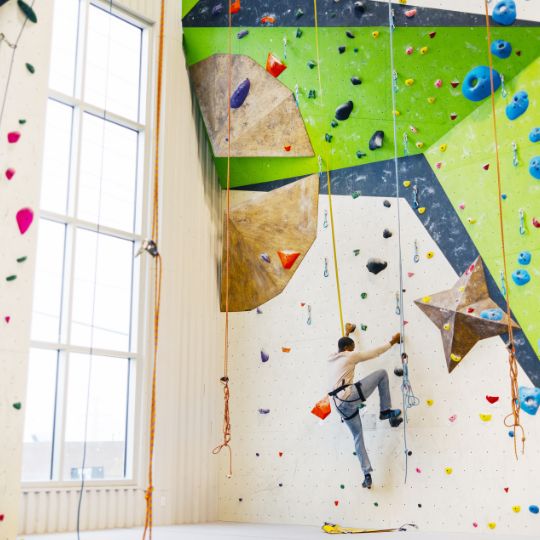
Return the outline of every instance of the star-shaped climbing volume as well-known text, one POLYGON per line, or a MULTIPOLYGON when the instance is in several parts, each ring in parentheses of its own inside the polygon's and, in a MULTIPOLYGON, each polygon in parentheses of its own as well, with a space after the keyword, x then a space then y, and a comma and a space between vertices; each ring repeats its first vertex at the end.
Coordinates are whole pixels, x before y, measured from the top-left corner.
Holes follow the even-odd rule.
MULTIPOLYGON (((443 346, 449 373, 455 368, 478 341, 505 333, 508 329, 508 315, 496 305, 489 295, 482 261, 479 256, 470 266, 451 289, 415 300, 416 305, 423 311, 440 330, 443 342, 443 346)), ((520 328, 512 319, 511 323, 514 328, 520 328)))

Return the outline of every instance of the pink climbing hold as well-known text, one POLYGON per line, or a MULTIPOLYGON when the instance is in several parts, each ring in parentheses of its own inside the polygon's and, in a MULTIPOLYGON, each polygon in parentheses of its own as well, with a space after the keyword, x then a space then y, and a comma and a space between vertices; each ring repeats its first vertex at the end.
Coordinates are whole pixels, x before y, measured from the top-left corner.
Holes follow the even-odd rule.
POLYGON ((536 228, 540 228, 540 220, 539 220, 536 218, 532 218, 532 225, 536 228))
POLYGON ((437 169, 441 169, 442 165, 442 162, 438 162, 435 164, 437 169))
POLYGON ((477 522, 473 522, 473 524, 472 524, 474 528, 477 528, 478 527, 478 523, 477 522))
POLYGON ((443 81, 441 79, 437 79, 434 83, 434 86, 437 88, 441 88, 443 84, 443 81))
POLYGON ((413 277, 414 275, 414 273, 412 272, 408 272, 407 274, 409 278, 413 277))
POLYGON ((457 415, 453 414, 455 415, 453 415, 449 417, 449 421, 453 423, 454 422, 456 421, 457 417, 457 415))
POLYGON ((34 215, 33 211, 29 208, 24 208, 19 210, 16 215, 16 219, 21 235, 23 235, 27 232, 33 221, 34 215))
POLYGON ((417 13, 417 9, 413 8, 413 9, 408 10, 405 12, 405 16, 409 18, 410 18, 414 17, 417 13))
POLYGON ((9 316, 5 316, 4 319, 7 324, 9 324, 11 319, 11 317, 9 316))
POLYGON ((15 132, 9 132, 7 135, 8 142, 11 144, 17 143, 19 140, 21 136, 21 133, 19 132, 13 131, 15 132))
POLYGON ((408 46, 405 51, 407 55, 412 55, 414 51, 414 48, 412 46, 408 46))
POLYGON ((16 170, 12 168, 8 168, 5 172, 5 177, 6 175, 7 180, 11 180, 15 174, 16 170))
POLYGON ((421 473, 421 469, 420 468, 416 468, 416 472, 419 473, 421 473))
POLYGON ((465 203, 460 203, 459 205, 459 209, 464 210, 465 208, 465 203))

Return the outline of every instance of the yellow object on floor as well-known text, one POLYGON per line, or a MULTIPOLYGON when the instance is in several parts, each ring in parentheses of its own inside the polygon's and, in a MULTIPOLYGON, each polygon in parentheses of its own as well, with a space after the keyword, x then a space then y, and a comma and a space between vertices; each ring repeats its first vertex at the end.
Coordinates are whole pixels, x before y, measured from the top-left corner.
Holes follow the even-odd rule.
POLYGON ((360 534, 375 533, 394 532, 402 530, 402 528, 380 529, 373 529, 353 528, 343 527, 336 524, 326 523, 322 526, 322 530, 326 533, 331 534, 360 534))

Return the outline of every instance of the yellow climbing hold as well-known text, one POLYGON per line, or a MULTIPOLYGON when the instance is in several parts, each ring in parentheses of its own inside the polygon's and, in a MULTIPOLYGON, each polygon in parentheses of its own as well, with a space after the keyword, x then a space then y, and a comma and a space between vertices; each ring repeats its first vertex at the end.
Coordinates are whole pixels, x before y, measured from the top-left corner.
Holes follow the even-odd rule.
POLYGON ((414 79, 410 78, 405 80, 405 85, 410 87, 411 86, 414 84, 414 79))
POLYGON ((473 224, 475 224, 477 220, 475 218, 469 217, 467 221, 468 221, 468 223, 472 225, 473 224))
POLYGON ((411 183, 411 181, 410 180, 406 180, 403 182, 403 186, 406 188, 410 187, 411 183))
POLYGON ((400 3, 405 5, 406 3, 407 5, 407 0, 400 0, 400 3))
POLYGON ((379 31, 373 31, 372 33, 372 37, 375 39, 377 39, 378 38, 380 34, 379 31))
POLYGON ((464 286, 460 286, 458 289, 459 292, 463 292, 465 291, 465 287, 464 286))
POLYGON ((492 415, 490 414, 484 414, 480 413, 480 418, 483 422, 487 422, 491 421, 492 417, 492 415))
POLYGON ((427 405, 431 407, 434 403, 435 402, 431 399, 427 399, 426 402, 427 405))
POLYGON ((417 142, 416 143, 416 147, 420 149, 424 147, 424 143, 420 141, 419 141, 417 142))
POLYGON ((426 296, 422 298, 422 302, 425 303, 429 303, 431 302, 431 298, 430 296, 426 296))
POLYGON ((489 522, 488 525, 489 528, 493 530, 494 529, 496 528, 496 523, 492 522, 489 522))
POLYGON ((426 208, 424 207, 419 207, 418 209, 418 213, 420 214, 424 214, 426 210, 426 208))
POLYGON ((432 259, 434 256, 434 252, 432 251, 428 251, 426 254, 426 258, 428 259, 432 259))
POLYGON ((460 362, 462 359, 462 357, 453 353, 450 354, 450 359, 454 362, 460 362))
POLYGON ((400 116, 400 114, 401 114, 399 110, 394 110, 393 113, 394 116, 400 116))
POLYGON ((447 475, 451 475, 453 471, 454 470, 450 467, 446 467, 445 470, 445 471, 447 475))
POLYGON ((443 329, 447 331, 449 331, 451 327, 452 326, 448 323, 447 323, 443 325, 443 329))
POLYGON ((428 48, 429 47, 425 46, 420 49, 420 53, 423 55, 427 53, 428 52, 428 48))
POLYGON ((440 152, 445 152, 447 149, 447 144, 441 144, 439 148, 440 152))
POLYGON ((512 509, 514 513, 519 513, 521 510, 521 506, 513 506, 512 509))
POLYGON ((428 103, 430 104, 434 104, 436 100, 436 98, 432 96, 431 96, 427 98, 428 103))

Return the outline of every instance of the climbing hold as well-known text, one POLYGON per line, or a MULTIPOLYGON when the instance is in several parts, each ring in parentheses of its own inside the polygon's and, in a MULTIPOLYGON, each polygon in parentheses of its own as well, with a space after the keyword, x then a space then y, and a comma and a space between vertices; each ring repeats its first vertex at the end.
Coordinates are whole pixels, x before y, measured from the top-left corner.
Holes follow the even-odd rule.
POLYGON ((9 132, 7 135, 7 137, 8 143, 13 144, 18 142, 21 136, 21 133, 19 132, 13 131, 15 132, 9 132))
POLYGON ((492 19, 497 23, 505 26, 512 25, 515 21, 517 16, 516 9, 516 5, 514 0, 500 0, 495 6, 492 13, 492 19))
POLYGON ((427 399, 426 402, 427 405, 431 407, 434 403, 435 402, 431 399, 427 399))
POLYGON ((345 52, 346 48, 346 47, 342 45, 343 46, 339 46, 338 49, 339 54, 343 54, 345 52))
POLYGON ((426 258, 428 259, 432 259, 434 256, 434 252, 432 251, 428 251, 426 254, 426 258))
POLYGON ((34 74, 36 70, 35 71, 35 67, 31 64, 29 63, 25 63, 25 66, 27 70, 30 74, 34 74))
POLYGON ((414 84, 414 79, 410 78, 405 80, 405 85, 410 87, 411 86, 414 84))
POLYGON ((424 46, 420 48, 420 53, 423 55, 427 54, 428 50, 429 50, 427 46, 424 46))
POLYGON ((332 141, 333 135, 326 133, 325 134, 325 141, 329 143, 332 141))
POLYGON ((412 55, 414 51, 414 48, 412 46, 408 46, 407 48, 406 46, 405 53, 408 55, 412 55))
POLYGON ((534 179, 540 180, 540 156, 535 156, 537 157, 532 158, 529 165, 529 172, 534 179))
POLYGON ((368 295, 366 292, 362 292, 360 296, 361 296, 362 299, 366 299, 368 296, 368 295))
POLYGON ((407 276, 410 278, 414 276, 415 274, 412 272, 407 272, 407 276))
POLYGON ((416 472, 419 473, 421 473, 421 469, 420 468, 416 468, 416 472))
POLYGON ((446 467, 445 469, 445 473, 448 475, 451 475, 453 471, 454 470, 450 467, 446 467))
POLYGON ((336 501, 335 499, 334 504, 336 507, 339 505, 339 501, 337 500, 336 501))
POLYGON ((355 256, 358 256, 360 253, 360 249, 354 249, 353 252, 355 256))
POLYGON ((379 503, 377 502, 375 502, 373 503, 375 507, 378 507, 379 505, 379 503))
POLYGON ((490 165, 491 164, 487 163, 482 166, 482 167, 485 171, 489 170, 490 166, 490 165))
POLYGON ((456 80, 452 80, 450 84, 451 84, 452 88, 457 88, 459 86, 460 82, 456 80))
POLYGON ((478 527, 478 523, 477 522, 473 522, 472 524, 474 528, 477 528, 478 527))
POLYGON ((336 109, 335 114, 335 118, 338 120, 342 121, 348 119, 353 109, 353 102, 350 100, 345 103, 341 105, 336 109))
POLYGON ((367 331, 368 328, 367 325, 363 324, 361 324, 361 330, 363 331, 367 331))
POLYGON ((507 493, 509 492, 509 489, 510 488, 507 487, 503 488, 506 494, 507 493))
POLYGON ((16 219, 20 233, 23 235, 27 232, 33 221, 34 215, 33 211, 29 208, 24 208, 19 210, 16 215, 16 219))
POLYGON ((353 191, 351 195, 353 199, 356 199, 360 197, 361 196, 361 192, 359 191, 353 191))
POLYGON ((357 159, 358 158, 360 159, 367 156, 367 154, 359 150, 359 151, 356 152, 357 159))
POLYGON ((394 374, 399 377, 402 377, 404 373, 402 367, 395 367, 394 370, 394 374))
POLYGON ((378 38, 380 34, 379 31, 373 31, 372 34, 371 34, 374 39, 377 39, 378 38))
POLYGON ((514 506, 513 505, 512 510, 514 513, 519 513, 521 510, 521 506, 514 506))
POLYGON ((260 20, 261 24, 269 25, 273 25, 276 21, 276 20, 274 16, 267 15, 269 16, 263 16, 260 20))
POLYGON ((308 93, 308 97, 309 99, 313 99, 316 98, 316 91, 314 89, 310 89, 308 93))
POLYGON ((277 77, 288 67, 284 63, 279 60, 274 54, 270 52, 267 57, 266 66, 266 71, 270 73, 273 77, 277 77))
POLYGON ((453 121, 457 119, 458 116, 457 113, 451 113, 450 116, 451 120, 453 120, 453 121))
POLYGON ((511 102, 507 105, 506 110, 506 114, 509 120, 515 120, 524 113, 528 109, 529 103, 528 95, 525 91, 521 91, 515 94, 511 102))
POLYGON ((5 278, 7 282, 11 282, 16 280, 17 278, 17 276, 15 275, 10 275, 5 278))
POLYGON ((430 296, 426 296, 422 298, 422 302, 425 303, 429 303, 431 302, 431 298, 430 296))
POLYGON ((424 142, 420 141, 417 141, 416 143, 416 147, 420 149, 424 147, 424 142))
POLYGON ((451 327, 452 326, 448 323, 446 323, 443 325, 443 329, 446 331, 449 331, 451 327))
POLYGON ((286 145, 283 147, 285 151, 290 152, 292 148, 292 146, 290 145, 286 145))
POLYGON ((261 361, 264 363, 268 362, 269 358, 269 354, 267 353, 263 350, 261 350, 260 353, 261 361))
POLYGON ((383 206, 387 208, 390 208, 391 206, 391 204, 389 200, 384 200, 383 202, 383 206))
POLYGON ((270 409, 267 409, 259 408, 258 411, 260 414, 265 415, 270 413, 270 409))
POLYGON ((384 132, 379 130, 374 133, 371 138, 369 142, 369 149, 371 150, 375 150, 382 147, 383 146, 384 136, 384 132))
POLYGON ((540 228, 540 220, 536 219, 538 218, 533 217, 532 220, 532 225, 536 228, 540 228))
POLYGON ((529 272, 526 270, 522 269, 518 269, 512 273, 512 279, 516 285, 521 286, 525 285, 529 282, 531 278, 529 272))
POLYGON ((462 360, 462 356, 451 353, 450 356, 451 361, 458 363, 459 362, 462 360))
POLYGON ((250 80, 247 78, 239 84, 232 94, 230 98, 230 105, 232 109, 236 109, 240 108, 246 99, 249 93, 250 87, 250 80))
POLYGON ((519 396, 520 408, 525 412, 530 415, 536 415, 537 411, 540 406, 540 388, 530 388, 522 386, 519 389, 519 396))
POLYGON ((442 162, 436 162, 436 164, 435 164, 437 169, 441 169, 441 168, 443 164, 442 162))
POLYGON ((540 511, 539 507, 536 505, 530 505, 529 507, 529 511, 534 514, 538 514, 540 511))
POLYGON ((281 457, 283 456, 283 452, 279 451, 281 452, 278 452, 278 456, 281 457))
POLYGON ((245 29, 247 30, 243 30, 237 33, 237 39, 242 39, 248 35, 249 34, 249 30, 245 29))
POLYGON ((453 423, 457 420, 457 415, 453 414, 455 415, 453 415, 449 417, 449 421, 453 423))
POLYGON ((436 36, 437 32, 435 31, 433 31, 429 33, 428 36, 432 39, 436 36))
POLYGON ((532 256, 530 252, 526 251, 524 251, 519 254, 518 259, 518 263, 522 265, 526 265, 530 264, 532 256))
POLYGON ((304 11, 300 8, 298 8, 295 12, 295 16, 297 19, 304 15, 304 11))
POLYGON ((354 85, 358 85, 362 84, 362 83, 361 79, 355 76, 354 76, 352 77, 351 78, 351 83, 354 85))
POLYGON ((295 33, 296 38, 300 38, 302 36, 303 32, 300 28, 297 28, 296 31, 296 35, 295 33))
POLYGON ((500 400, 498 396, 492 396, 486 395, 486 400, 491 404, 493 404, 500 400))
POLYGON ((387 229, 386 228, 383 232, 383 238, 387 239, 392 237, 393 235, 391 231, 387 229))
POLYGON ((467 219, 468 223, 472 225, 476 223, 477 220, 474 218, 470 217, 467 219))
POLYGON ((269 255, 265 253, 264 253, 260 255, 261 260, 262 260, 267 263, 270 263, 271 261, 269 255))
POLYGON ((484 310, 480 313, 480 317, 487 320, 494 321, 500 321, 503 319, 504 315, 502 310, 498 308, 494 308, 496 309, 488 309, 484 310))
POLYGON ((7 325, 8 323, 9 325, 11 318, 10 316, 5 316, 4 319, 7 325))
POLYGON ((441 88, 443 84, 443 81, 441 79, 437 79, 434 83, 434 86, 437 88, 441 88))
POLYGON ((432 96, 431 96, 427 98, 428 103, 430 104, 434 104, 436 100, 436 98, 432 96))
POLYGON ((355 38, 355 35, 350 31, 346 31, 346 33, 345 33, 348 38, 353 39, 355 38))
POLYGON ((282 265, 284 269, 290 269, 294 264, 297 259, 300 255, 300 253, 296 251, 290 250, 284 250, 276 252, 281 260, 282 265))
POLYGON ((445 152, 447 149, 447 144, 441 144, 439 147, 440 152, 445 152))
POLYGON ((492 522, 489 522, 488 525, 489 528, 493 530, 494 529, 496 528, 496 523, 492 522))
POLYGON ((20 402, 16 402, 12 404, 12 407, 17 410, 21 410, 22 406, 22 403, 20 402))
POLYGON ((410 124, 409 129, 411 132, 416 134, 418 132, 418 128, 414 127, 416 126, 411 125, 410 124))
MULTIPOLYGON (((481 101, 491 95, 491 87, 490 68, 486 66, 477 66, 466 74, 462 87, 462 92, 465 98, 475 102, 481 101)), ((497 71, 493 70, 493 83, 495 92, 501 85, 501 77, 497 71)))
POLYGON ((340 487, 341 489, 345 489, 345 485, 343 484, 341 484, 340 487))
POLYGON ((354 8, 357 13, 361 15, 362 14, 365 12, 365 7, 364 2, 360 0, 356 0, 354 3, 354 8))
POLYGON ((22 125, 26 124, 27 120, 26 122, 26 119, 20 118, 22 119, 18 119, 20 120, 18 121, 20 125, 22 125))
POLYGON ((315 61, 311 60, 310 59, 307 63, 307 66, 311 69, 313 69, 317 65, 315 61))
POLYGON ((291 348, 289 347, 282 347, 282 352, 285 353, 289 353, 291 350, 291 348))
POLYGON ((17 3, 20 9, 23 13, 28 19, 29 20, 34 23, 37 23, 37 17, 32 7, 22 0, 17 0, 17 3))
POLYGON ((235 14, 239 12, 241 8, 240 1, 241 0, 236 0, 236 1, 230 4, 230 12, 231 14, 235 14))
POLYGON ((332 119, 331 123, 331 127, 336 128, 334 127, 338 127, 339 123, 334 119, 332 119))
POLYGON ((386 261, 382 261, 381 259, 371 258, 367 261, 366 267, 370 273, 372 273, 376 275, 381 272, 387 268, 388 264, 386 261))
POLYGON ((529 140, 534 143, 539 142, 540 140, 540 128, 538 127, 532 129, 529 135, 529 140))
POLYGON ((5 175, 7 179, 7 180, 11 180, 15 174, 15 169, 11 168, 9 168, 5 171, 5 175))
POLYGON ((491 51, 493 55, 497 56, 498 58, 505 59, 509 57, 512 51, 512 47, 510 43, 504 40, 497 40, 492 43, 491 47, 491 51))
POLYGON ((405 12, 405 16, 409 18, 410 18, 414 17, 417 13, 417 9, 414 8, 406 11, 405 12))
POLYGON ((484 422, 488 422, 491 421, 492 417, 492 415, 490 414, 484 414, 480 413, 479 415, 481 420, 484 422))
POLYGON ((403 182, 403 186, 406 188, 410 187, 411 183, 411 181, 410 180, 406 180, 403 182))
POLYGON ((216 16, 221 14, 224 10, 223 4, 220 3, 212 7, 211 14, 212 16, 216 16))
POLYGON ((394 110, 393 113, 393 115, 397 117, 397 116, 401 116, 399 115, 401 114, 399 110, 394 110))

